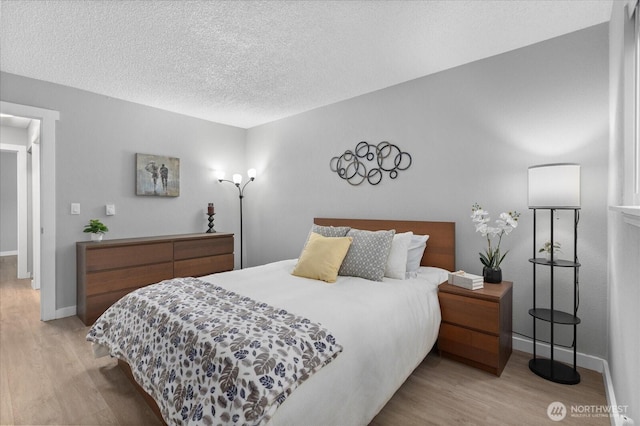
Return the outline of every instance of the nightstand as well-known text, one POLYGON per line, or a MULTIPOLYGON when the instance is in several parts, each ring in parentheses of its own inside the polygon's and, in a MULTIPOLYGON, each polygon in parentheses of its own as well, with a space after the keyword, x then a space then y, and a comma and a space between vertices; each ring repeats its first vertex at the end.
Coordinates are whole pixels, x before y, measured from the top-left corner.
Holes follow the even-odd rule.
POLYGON ((439 285, 439 299, 442 315, 442 320, 438 340, 438 348, 441 355, 455 360, 490 372, 499 376, 502 372, 512 352, 512 282, 503 281, 499 284, 484 283, 484 288, 472 291, 446 283, 439 285))

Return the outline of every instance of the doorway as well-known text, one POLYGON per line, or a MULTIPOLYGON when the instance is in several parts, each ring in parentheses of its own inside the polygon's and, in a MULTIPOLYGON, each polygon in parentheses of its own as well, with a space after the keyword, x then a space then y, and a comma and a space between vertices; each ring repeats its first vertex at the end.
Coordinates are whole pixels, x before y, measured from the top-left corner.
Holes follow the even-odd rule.
MULTIPOLYGON (((55 226, 56 222, 55 201, 56 194, 55 187, 55 130, 56 122, 59 118, 59 112, 30 106, 0 101, 0 114, 6 116, 21 117, 39 122, 39 143, 31 143, 31 159, 40 161, 32 162, 33 166, 31 172, 32 180, 37 183, 31 186, 38 191, 32 191, 32 197, 38 200, 32 206, 37 206, 37 218, 33 220, 32 272, 37 281, 34 285, 40 285, 40 318, 44 321, 58 318, 55 299, 56 285, 55 254, 56 250, 55 226)), ((31 218, 35 217, 32 212, 31 218)))
POLYGON ((35 290, 40 290, 40 178, 40 156, 39 152, 40 132, 40 120, 0 113, 0 130, 2 137, 0 148, 2 163, 2 193, 3 215, 1 225, 4 236, 2 243, 3 255, 12 254, 17 255, 16 266, 16 276, 18 280, 31 278, 31 287, 35 290))
POLYGON ((6 122, 24 120, 28 123, 32 120, 0 116, 0 122, 2 141, 0 145, 0 156, 2 163, 2 213, 1 232, 3 236, 0 251, 3 256, 16 255, 17 259, 16 271, 18 279, 30 278, 33 264, 30 254, 33 245, 29 238, 29 225, 33 220, 28 211, 32 211, 28 194, 31 192, 28 187, 27 140, 27 132, 25 127, 12 126, 6 122))

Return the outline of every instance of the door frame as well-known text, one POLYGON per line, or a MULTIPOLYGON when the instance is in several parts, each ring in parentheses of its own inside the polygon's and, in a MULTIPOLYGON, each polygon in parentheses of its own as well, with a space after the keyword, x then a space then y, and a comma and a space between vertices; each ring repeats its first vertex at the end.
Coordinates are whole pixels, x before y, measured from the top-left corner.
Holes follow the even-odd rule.
MULTIPOLYGON (((40 135, 40 201, 41 213, 40 252, 40 311, 41 320, 45 321, 57 318, 56 311, 56 266, 55 262, 56 244, 56 166, 55 162, 56 150, 56 123, 60 118, 60 112, 31 106, 0 101, 0 111, 7 114, 41 120, 40 135)), ((37 255, 34 248, 34 266, 37 255)))

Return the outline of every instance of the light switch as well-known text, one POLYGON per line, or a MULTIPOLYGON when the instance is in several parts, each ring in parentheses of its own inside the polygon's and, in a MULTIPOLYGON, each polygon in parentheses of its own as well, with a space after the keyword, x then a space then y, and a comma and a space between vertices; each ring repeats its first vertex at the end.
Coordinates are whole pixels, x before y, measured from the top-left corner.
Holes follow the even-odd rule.
POLYGON ((72 215, 79 215, 80 213, 80 203, 71 203, 71 207, 70 212, 72 215))
POLYGON ((115 205, 111 204, 107 204, 106 207, 106 215, 108 216, 115 215, 115 205))

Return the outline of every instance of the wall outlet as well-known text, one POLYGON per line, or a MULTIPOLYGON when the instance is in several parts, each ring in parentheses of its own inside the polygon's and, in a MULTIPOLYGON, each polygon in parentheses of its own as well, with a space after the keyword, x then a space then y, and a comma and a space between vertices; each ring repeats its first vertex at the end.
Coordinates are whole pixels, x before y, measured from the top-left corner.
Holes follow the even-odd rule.
POLYGON ((80 213, 80 203, 71 203, 70 214, 75 215, 79 215, 80 213))
POLYGON ((111 204, 107 204, 106 207, 106 215, 109 216, 114 215, 116 214, 115 209, 115 205, 111 204))

